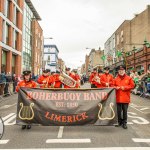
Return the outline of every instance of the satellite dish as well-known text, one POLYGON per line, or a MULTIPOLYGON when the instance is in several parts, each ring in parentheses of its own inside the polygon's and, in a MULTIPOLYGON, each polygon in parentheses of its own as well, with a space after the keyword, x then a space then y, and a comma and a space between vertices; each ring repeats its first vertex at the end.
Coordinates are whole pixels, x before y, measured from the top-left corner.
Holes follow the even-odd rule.
POLYGON ((4 131, 4 124, 2 118, 0 116, 0 140, 2 138, 4 131))

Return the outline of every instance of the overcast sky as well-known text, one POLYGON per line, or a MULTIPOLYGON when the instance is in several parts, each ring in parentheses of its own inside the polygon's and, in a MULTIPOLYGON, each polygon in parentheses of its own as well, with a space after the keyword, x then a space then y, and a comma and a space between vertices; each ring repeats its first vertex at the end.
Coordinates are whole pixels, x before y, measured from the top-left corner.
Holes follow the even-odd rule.
POLYGON ((85 54, 89 54, 90 50, 87 50, 85 47, 98 49, 99 47, 104 48, 104 44, 109 37, 111 36, 124 20, 132 19, 134 16, 134 14, 140 13, 145 10, 148 4, 150 4, 150 0, 31 0, 40 16, 43 19, 40 22, 40 24, 43 29, 44 33, 44 37, 53 37, 53 40, 46 40, 45 43, 50 42, 50 44, 56 44, 59 50, 59 57, 63 59, 68 67, 74 68, 81 65, 85 60, 85 54))

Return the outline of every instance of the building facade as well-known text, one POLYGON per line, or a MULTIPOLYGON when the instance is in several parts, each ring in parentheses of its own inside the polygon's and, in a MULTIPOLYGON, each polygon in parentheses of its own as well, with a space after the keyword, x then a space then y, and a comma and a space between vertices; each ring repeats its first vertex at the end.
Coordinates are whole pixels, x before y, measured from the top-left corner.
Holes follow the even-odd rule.
MULTIPOLYGON (((32 60, 37 56, 32 56, 37 53, 33 51, 37 51, 36 49, 36 45, 35 48, 32 44, 34 43, 35 45, 37 38, 37 34, 35 30, 36 30, 37 26, 39 27, 38 29, 39 34, 41 34, 41 29, 38 25, 39 24, 34 22, 41 20, 40 16, 39 15, 35 9, 31 1, 29 0, 25 0, 24 3, 24 7, 23 26, 23 43, 22 60, 22 71, 26 70, 37 71, 38 74, 38 71, 36 67, 39 67, 37 66, 35 67, 32 60)), ((41 49, 41 46, 40 48, 37 49, 41 49)), ((42 35, 39 36, 42 37, 42 35)))
POLYGON ((41 27, 36 19, 33 19, 32 22, 32 72, 36 75, 38 75, 42 73, 42 67, 43 51, 44 50, 43 43, 43 31, 41 27))
POLYGON ((140 73, 143 72, 147 72, 147 70, 150 70, 150 47, 146 47, 146 45, 144 45, 143 48, 140 49, 136 51, 133 51, 132 54, 126 57, 127 69, 130 70, 134 68, 135 68, 134 70, 140 73))
POLYGON ((105 49, 104 54, 106 57, 106 59, 104 61, 104 66, 112 65, 115 61, 116 56, 115 58, 116 54, 115 43, 115 34, 114 34, 105 42, 104 47, 104 51, 105 49))
POLYGON ((23 10, 23 4, 24 6, 23 0, 11 0, 13 1, 7 0, 1 0, 0 3, 0 72, 2 72, 20 75, 21 73, 21 63, 22 45, 22 36, 23 10))
POLYGON ((61 71, 64 71, 65 73, 65 62, 60 58, 58 58, 58 63, 56 64, 58 64, 56 68, 57 69, 61 71))
POLYGON ((42 69, 50 69, 50 70, 55 72, 57 68, 58 64, 57 65, 58 61, 58 55, 59 51, 56 45, 44 45, 44 55, 43 60, 44 68, 42 69))
MULTIPOLYGON (((142 12, 138 14, 136 14, 134 18, 130 20, 125 20, 118 28, 114 33, 115 35, 115 47, 116 53, 117 54, 113 55, 113 63, 105 63, 106 66, 110 65, 112 68, 112 69, 116 66, 120 65, 121 64, 125 64, 125 53, 128 52, 132 51, 134 46, 136 46, 136 48, 141 48, 145 39, 149 41, 150 41, 150 5, 148 5, 146 9, 142 12), (119 55, 118 55, 118 52, 123 54, 119 55)), ((106 56, 108 53, 108 48, 109 46, 110 48, 110 43, 107 48, 105 44, 104 52, 106 56)), ((107 41, 106 43, 107 44, 107 42, 109 43, 109 42, 110 37, 107 41)))

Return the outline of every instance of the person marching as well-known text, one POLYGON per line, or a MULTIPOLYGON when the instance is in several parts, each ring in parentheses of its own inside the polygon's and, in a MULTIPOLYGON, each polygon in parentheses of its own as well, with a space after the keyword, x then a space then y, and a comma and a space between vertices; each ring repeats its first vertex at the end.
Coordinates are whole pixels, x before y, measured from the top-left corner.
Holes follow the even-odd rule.
POLYGON ((90 75, 89 81, 91 84, 91 88, 97 88, 96 84, 98 84, 96 82, 97 70, 98 69, 94 68, 92 73, 90 75))
MULTIPOLYGON (((74 79, 74 75, 72 74, 70 70, 72 70, 70 68, 66 68, 66 74, 72 78, 73 79, 74 79)), ((64 84, 64 88, 72 88, 69 86, 64 84)))
MULTIPOLYGON (((23 71, 23 80, 19 82, 16 88, 17 93, 18 92, 20 88, 21 87, 36 88, 37 86, 36 82, 32 81, 31 78, 31 71, 23 71)), ((22 129, 27 129, 25 128, 30 129, 31 129, 31 125, 22 125, 22 129)))
POLYGON ((75 88, 80 88, 80 76, 78 75, 76 70, 74 70, 70 73, 72 73, 72 77, 76 82, 75 88))
POLYGON ((103 75, 103 71, 102 70, 98 70, 98 72, 96 84, 97 88, 102 88, 103 87, 101 83, 101 76, 103 75))
POLYGON ((40 88, 53 88, 55 84, 55 80, 53 76, 51 75, 50 74, 50 70, 48 69, 44 70, 43 71, 43 75, 40 76, 37 81, 40 85, 40 88))
POLYGON ((104 68, 105 72, 101 77, 101 83, 103 87, 112 87, 113 85, 113 75, 109 73, 110 69, 109 67, 106 67, 104 68))
POLYGON ((125 129, 127 129, 127 114, 128 106, 130 102, 130 93, 131 89, 133 89, 135 85, 133 79, 125 73, 126 67, 124 66, 119 66, 118 69, 118 74, 116 78, 114 80, 114 85, 116 89, 116 101, 117 105, 118 121, 118 125, 116 126, 121 126, 125 129))
POLYGON ((60 71, 56 70, 56 73, 53 75, 55 82, 54 88, 62 88, 62 84, 60 75, 60 71))

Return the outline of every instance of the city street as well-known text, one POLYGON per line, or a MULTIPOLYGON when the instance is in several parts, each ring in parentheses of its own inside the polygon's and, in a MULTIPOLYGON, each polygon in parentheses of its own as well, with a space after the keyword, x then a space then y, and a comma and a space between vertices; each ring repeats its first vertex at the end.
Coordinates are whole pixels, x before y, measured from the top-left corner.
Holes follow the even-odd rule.
MULTIPOLYGON (((83 149, 81 148, 90 149, 106 149, 111 148, 109 149, 126 150, 131 149, 142 150, 146 150, 150 149, 150 100, 139 97, 135 95, 131 95, 131 103, 129 107, 128 116, 128 129, 126 130, 121 127, 107 126, 64 126, 66 127, 60 126, 34 126, 29 130, 22 130, 20 126, 15 125, 16 112, 17 100, 17 94, 8 97, 4 99, 0 99, 0 113, 5 125, 5 131, 3 137, 0 141, 0 148, 3 149, 46 149, 50 148, 55 149, 83 149)), ((81 88, 89 88, 89 84, 87 83, 81 88)))

